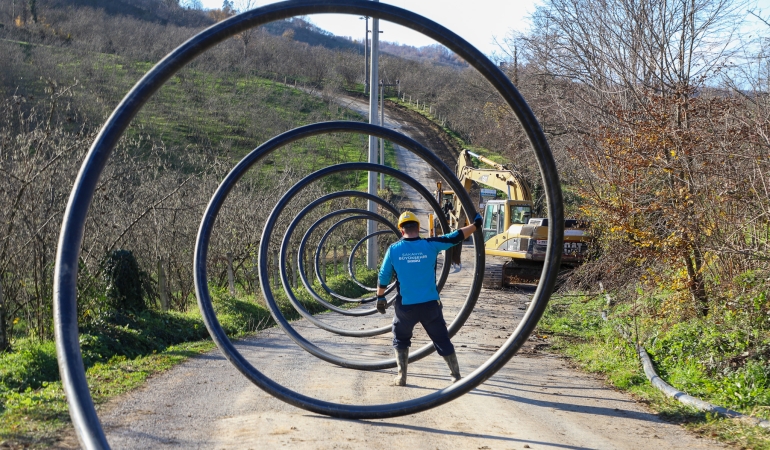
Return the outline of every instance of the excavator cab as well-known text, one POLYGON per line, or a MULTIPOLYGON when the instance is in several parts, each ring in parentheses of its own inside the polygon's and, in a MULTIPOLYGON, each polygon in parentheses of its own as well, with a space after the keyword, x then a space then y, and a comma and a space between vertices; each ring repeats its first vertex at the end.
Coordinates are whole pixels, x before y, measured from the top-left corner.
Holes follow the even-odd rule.
POLYGON ((506 232, 511 225, 524 225, 528 223, 532 214, 530 205, 525 202, 509 200, 491 200, 486 204, 482 229, 484 241, 487 242, 493 237, 506 232))

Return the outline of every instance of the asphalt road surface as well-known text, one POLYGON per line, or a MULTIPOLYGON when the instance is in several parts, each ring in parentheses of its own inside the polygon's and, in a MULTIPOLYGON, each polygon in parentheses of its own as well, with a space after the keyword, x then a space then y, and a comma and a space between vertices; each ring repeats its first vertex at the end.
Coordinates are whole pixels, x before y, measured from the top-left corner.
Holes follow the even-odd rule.
MULTIPOLYGON (((690 449, 725 448, 721 445, 688 433, 678 426, 664 422, 632 398, 608 387, 599 379, 572 369, 568 361, 543 351, 548 340, 534 336, 507 366, 481 386, 453 402, 416 415, 384 420, 341 420, 310 413, 281 402, 251 384, 216 351, 192 359, 147 382, 145 386, 101 407, 99 413, 112 448, 141 449, 250 449, 287 447, 305 449, 413 448, 418 449, 690 449)), ((390 403, 423 396, 450 384, 449 372, 442 358, 435 354, 410 365, 406 388, 391 385, 396 369, 367 372, 343 369, 321 361, 296 346, 280 329, 270 329, 237 343, 237 348, 254 366, 275 381, 299 393, 334 402, 356 405, 390 403)), ((533 290, 522 286, 519 290, 483 291, 471 318, 453 339, 463 375, 469 373, 488 359, 513 331, 526 310, 533 290)), ((322 331, 303 320, 293 323, 300 333, 322 348, 339 355, 367 359, 391 358, 390 334, 361 339, 341 337, 322 331)), ((445 316, 450 322, 466 297, 473 275, 470 244, 464 244, 463 269, 453 269, 442 293, 445 316)), ((342 317, 332 313, 319 315, 324 321, 350 329, 366 329, 387 325, 392 319, 392 309, 385 314, 356 318, 342 317)), ((408 155, 400 154, 399 166, 429 184, 430 174, 420 173, 419 162, 407 161, 408 155)), ((428 340, 418 325, 412 348, 426 344, 428 340)))

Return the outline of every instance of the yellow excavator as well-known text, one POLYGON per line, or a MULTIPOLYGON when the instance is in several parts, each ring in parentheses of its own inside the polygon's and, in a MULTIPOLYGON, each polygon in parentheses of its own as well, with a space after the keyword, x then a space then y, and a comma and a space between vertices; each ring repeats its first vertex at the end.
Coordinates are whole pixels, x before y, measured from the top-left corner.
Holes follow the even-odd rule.
MULTIPOLYGON (((489 288, 499 288, 505 285, 536 281, 541 276, 547 243, 548 218, 532 218, 533 203, 530 188, 520 173, 468 150, 462 150, 456 169, 457 176, 467 191, 471 192, 474 182, 487 187, 486 191, 502 192, 508 199, 489 199, 483 206, 483 223, 482 232, 485 243, 486 265, 483 286, 489 288), (488 170, 474 167, 472 157, 492 167, 488 170)), ((565 224, 564 249, 562 257, 562 269, 571 269, 583 262, 588 248, 589 239, 585 233, 586 224, 574 219, 566 219, 565 224)), ((451 190, 442 190, 440 181, 436 194, 453 230, 466 225, 467 221, 459 202, 451 190)))

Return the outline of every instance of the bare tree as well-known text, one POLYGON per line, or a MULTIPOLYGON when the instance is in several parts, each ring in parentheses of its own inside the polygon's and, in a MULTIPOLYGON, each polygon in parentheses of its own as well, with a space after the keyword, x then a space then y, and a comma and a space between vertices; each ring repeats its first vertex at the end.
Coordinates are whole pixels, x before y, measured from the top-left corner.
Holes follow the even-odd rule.
MULTIPOLYGON (((736 105, 707 99, 716 74, 736 52, 738 43, 736 36, 746 2, 721 0, 698 0, 622 2, 550 0, 536 10, 531 34, 518 36, 509 42, 538 81, 530 87, 550 99, 557 109, 546 115, 561 123, 561 128, 579 139, 560 137, 556 141, 572 150, 572 156, 582 164, 574 167, 576 177, 583 180, 585 197, 606 209, 604 217, 611 217, 609 199, 605 196, 613 187, 632 188, 619 200, 627 212, 637 211, 626 225, 633 229, 644 229, 659 242, 671 235, 677 236, 676 250, 669 261, 678 261, 687 272, 685 285, 699 314, 706 315, 709 310, 707 281, 705 277, 709 225, 692 198, 705 202, 713 196, 711 188, 727 181, 711 169, 713 162, 706 146, 695 137, 709 135, 731 152, 742 153, 741 143, 732 141, 724 127, 714 127, 714 121, 736 105), (659 183, 657 196, 638 196, 644 191, 629 181, 644 173, 649 187, 659 183), (625 155, 638 155, 639 163, 654 170, 643 169, 625 155), (641 138, 655 139, 657 147, 647 148, 641 138), (688 211, 681 221, 676 221, 677 211, 688 211), (614 140, 612 136, 629 136, 627 141, 614 140), (595 165, 585 164, 600 156, 595 165), (659 166, 654 158, 661 158, 659 166)), ((657 257, 664 259, 671 247, 651 246, 658 249, 657 257)))

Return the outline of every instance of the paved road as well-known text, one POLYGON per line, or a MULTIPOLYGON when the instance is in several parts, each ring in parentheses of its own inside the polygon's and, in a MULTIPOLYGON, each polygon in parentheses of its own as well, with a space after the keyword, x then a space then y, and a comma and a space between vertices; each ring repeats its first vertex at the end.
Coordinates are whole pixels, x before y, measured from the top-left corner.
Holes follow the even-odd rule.
MULTIPOLYGON (((216 351, 193 359, 153 379, 142 388, 101 407, 100 414, 113 448, 246 449, 287 447, 298 448, 365 448, 558 449, 669 449, 724 448, 719 444, 688 434, 679 427, 663 422, 629 397, 609 388, 596 378, 572 369, 566 360, 539 350, 546 344, 536 335, 504 369, 474 391, 451 403, 423 413, 395 419, 356 421, 333 419, 303 411, 276 400, 249 383, 216 351)), ((419 397, 449 385, 449 373, 442 359, 435 354, 411 365, 406 388, 391 386, 395 369, 369 372, 342 369, 316 359, 293 344, 280 329, 271 329, 236 344, 239 350, 259 370, 290 389, 325 400, 349 404, 381 404, 419 397)), ((483 291, 469 322, 454 339, 462 371, 465 375, 488 359, 515 328, 527 307, 531 291, 483 291)), ((388 335, 363 339, 345 338, 321 331, 304 320, 294 324, 303 335, 326 350, 350 357, 381 359, 392 354, 388 335)), ((473 275, 472 258, 465 256, 463 268, 452 272, 442 295, 447 319, 455 316, 467 293, 473 275)), ((352 319, 330 314, 319 316, 334 325, 353 329, 374 328, 390 323, 392 310, 385 314, 352 319)), ((414 346, 428 343, 421 330, 416 330, 414 346)))

